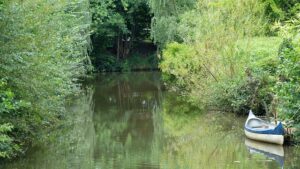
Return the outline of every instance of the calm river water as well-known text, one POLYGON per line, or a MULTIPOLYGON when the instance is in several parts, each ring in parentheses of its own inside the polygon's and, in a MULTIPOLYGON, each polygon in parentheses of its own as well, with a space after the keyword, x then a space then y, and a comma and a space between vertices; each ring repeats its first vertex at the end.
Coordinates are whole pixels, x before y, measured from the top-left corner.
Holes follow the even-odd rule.
POLYGON ((279 168, 300 169, 300 149, 293 147, 283 147, 259 143, 250 140, 246 140, 243 131, 243 124, 246 117, 236 117, 231 114, 202 112, 196 107, 188 103, 175 92, 170 92, 164 89, 160 73, 156 72, 139 72, 139 73, 99 75, 85 86, 85 91, 68 109, 70 117, 67 124, 63 127, 48 134, 49 139, 43 143, 36 145, 27 152, 26 156, 5 164, 0 164, 0 168, 9 169, 203 169, 274 169, 279 168))

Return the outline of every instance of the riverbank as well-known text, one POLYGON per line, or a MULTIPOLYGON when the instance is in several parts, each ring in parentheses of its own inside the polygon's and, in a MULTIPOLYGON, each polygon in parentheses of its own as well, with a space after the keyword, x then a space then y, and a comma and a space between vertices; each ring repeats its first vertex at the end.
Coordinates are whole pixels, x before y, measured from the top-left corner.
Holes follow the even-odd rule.
MULTIPOLYGON (((195 67, 203 67, 202 63, 192 62, 183 59, 189 56, 189 54, 194 52, 192 48, 183 44, 171 44, 164 50, 163 55, 164 59, 161 64, 162 72, 164 72, 171 85, 177 84, 177 89, 182 91, 184 95, 189 95, 190 101, 203 106, 203 110, 214 108, 222 111, 233 112, 240 114, 246 115, 251 108, 258 115, 274 116, 274 112, 277 112, 277 118, 288 123, 287 128, 298 128, 299 121, 297 120, 299 115, 297 111, 299 93, 296 89, 297 87, 299 76, 294 73, 299 71, 297 64, 297 53, 292 46, 297 47, 298 44, 285 40, 281 37, 254 37, 237 41, 236 46, 237 54, 230 57, 238 57, 232 67, 233 70, 232 75, 225 72, 219 73, 220 69, 216 67, 215 62, 211 62, 209 70, 203 69, 196 72, 195 67)), ((299 130, 295 129, 293 135, 295 141, 299 140, 299 130)))
MULTIPOLYGON (((287 122, 292 127, 299 128, 300 120, 299 106, 300 108, 299 75, 300 70, 299 61, 299 27, 300 23, 299 14, 299 2, 275 1, 270 2, 260 1, 244 0, 239 3, 234 1, 202 2, 188 2, 184 1, 161 7, 161 2, 154 0, 150 8, 155 9, 152 26, 152 35, 157 45, 162 51, 162 61, 160 65, 161 71, 165 73, 171 84, 177 84, 175 90, 182 91, 185 95, 189 95, 190 101, 198 105, 204 105, 204 109, 213 108, 245 115, 251 109, 259 115, 264 114, 270 115, 277 114, 279 119, 287 122), (178 13, 173 13, 171 9, 177 9, 178 13)), ((295 137, 300 141, 300 132, 296 132, 295 137)))

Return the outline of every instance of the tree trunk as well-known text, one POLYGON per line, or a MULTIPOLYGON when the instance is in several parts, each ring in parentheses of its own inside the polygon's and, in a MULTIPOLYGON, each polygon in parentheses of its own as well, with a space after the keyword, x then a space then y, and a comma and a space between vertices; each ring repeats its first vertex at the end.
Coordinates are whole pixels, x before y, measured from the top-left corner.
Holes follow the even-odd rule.
POLYGON ((123 51, 122 53, 122 45, 123 47, 122 43, 123 45, 122 39, 122 35, 120 35, 120 31, 119 30, 117 41, 117 59, 118 61, 121 57, 122 58, 123 53, 122 55, 123 51))

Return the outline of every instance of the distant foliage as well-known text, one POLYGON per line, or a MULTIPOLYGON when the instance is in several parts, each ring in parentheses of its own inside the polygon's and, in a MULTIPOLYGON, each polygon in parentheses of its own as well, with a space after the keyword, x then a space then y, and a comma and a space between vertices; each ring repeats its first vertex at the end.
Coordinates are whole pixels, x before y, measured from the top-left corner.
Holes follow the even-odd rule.
MULTIPOLYGON (((135 46, 142 41, 149 38, 150 30, 150 26, 151 16, 149 10, 150 10, 146 0, 90 0, 90 4, 92 16, 92 32, 93 30, 92 39, 93 49, 92 56, 92 60, 96 68, 107 67, 107 71, 114 68, 114 66, 108 67, 107 60, 111 60, 110 56, 115 57, 117 62, 130 56, 135 46)), ((101 68, 97 70, 102 71, 101 68)))
POLYGON ((182 42, 182 40, 178 35, 178 31, 177 29, 180 24, 179 22, 180 20, 180 15, 192 9, 195 9, 197 2, 197 0, 183 0, 185 1, 179 0, 150 0, 149 2, 153 16, 151 24, 151 36, 155 43, 161 48, 165 47, 166 44, 173 41, 182 42))
MULTIPOLYGON (((13 142, 20 145, 31 142, 38 133, 47 127, 52 126, 58 122, 65 114, 65 104, 69 95, 74 94, 79 91, 78 81, 90 67, 91 62, 88 56, 88 50, 90 45, 89 36, 89 30, 91 19, 89 12, 89 4, 88 0, 73 0, 67 1, 61 0, 55 1, 33 0, 12 0, 8 1, 1 1, 0 10, 0 76, 7 87, 0 87, 1 98, 0 102, 2 106, 0 112, 0 125, 9 124, 14 125, 8 130, 3 130, 2 134, 13 133, 13 142)), ((14 148, 10 149, 4 149, 7 153, 4 157, 9 157, 14 148)), ((11 146, 11 141, 4 141, 4 144, 11 146)))

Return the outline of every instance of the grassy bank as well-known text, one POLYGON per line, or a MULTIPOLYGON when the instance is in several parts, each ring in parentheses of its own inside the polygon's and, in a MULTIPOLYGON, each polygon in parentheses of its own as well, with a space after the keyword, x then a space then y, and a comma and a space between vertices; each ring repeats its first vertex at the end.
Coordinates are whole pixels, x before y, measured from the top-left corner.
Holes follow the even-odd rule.
MULTIPOLYGON (((263 1, 244 0, 238 2, 231 0, 213 2, 209 1, 201 2, 195 1, 179 2, 172 4, 180 13, 164 11, 169 7, 162 7, 155 9, 163 2, 153 0, 152 5, 154 16, 152 32, 157 44, 162 48, 162 60, 160 67, 166 78, 176 89, 189 96, 190 100, 204 109, 214 109, 241 114, 246 114, 251 108, 258 114, 266 114, 271 116, 274 112, 278 113, 280 119, 289 123, 290 127, 300 128, 299 79, 300 70, 299 65, 299 17, 294 13, 299 13, 296 2, 289 2, 290 7, 286 9, 285 2, 272 2, 274 8, 270 9, 270 4, 263 1), (172 29, 166 30, 163 25, 172 25, 172 29), (167 34, 159 34, 164 30, 167 34), (285 17, 280 18, 279 14, 285 17)), ((294 135, 299 138, 299 132, 294 135)))

